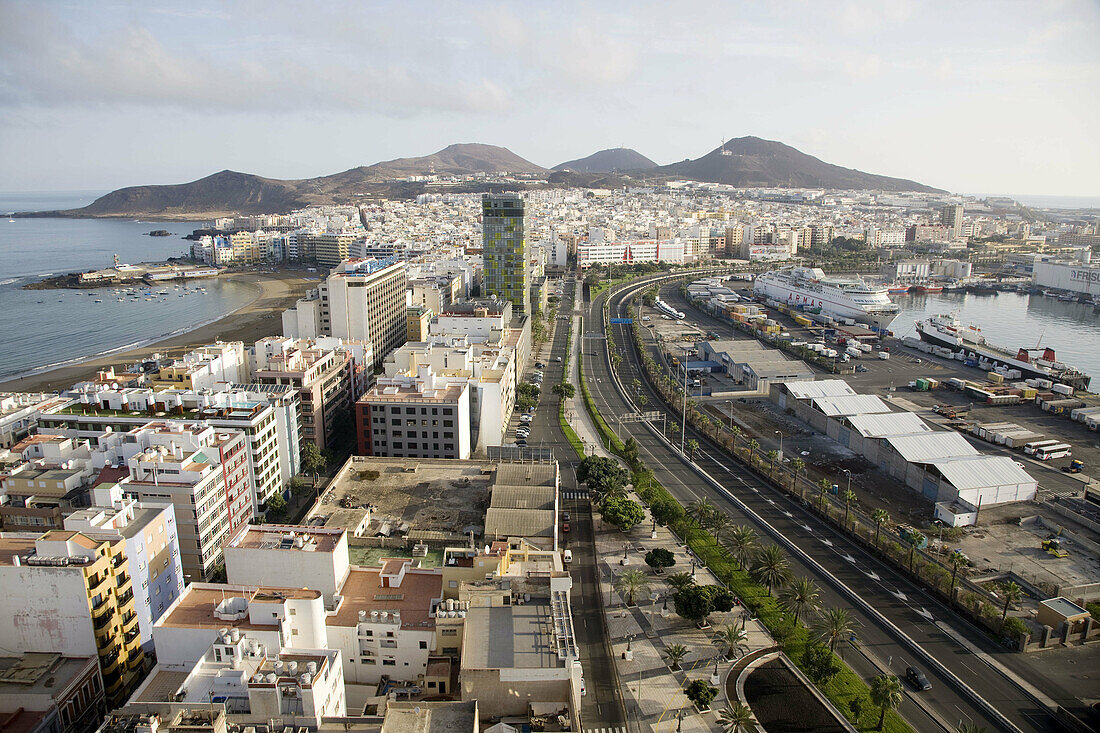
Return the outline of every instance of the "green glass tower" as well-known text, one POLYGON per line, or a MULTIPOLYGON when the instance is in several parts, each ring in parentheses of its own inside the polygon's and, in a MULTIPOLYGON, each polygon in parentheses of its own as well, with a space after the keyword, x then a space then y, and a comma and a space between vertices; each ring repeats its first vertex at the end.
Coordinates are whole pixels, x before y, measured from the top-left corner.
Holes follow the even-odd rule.
POLYGON ((513 313, 530 314, 530 280, 524 226, 524 202, 521 196, 504 194, 483 194, 483 247, 484 293, 513 302, 513 313))

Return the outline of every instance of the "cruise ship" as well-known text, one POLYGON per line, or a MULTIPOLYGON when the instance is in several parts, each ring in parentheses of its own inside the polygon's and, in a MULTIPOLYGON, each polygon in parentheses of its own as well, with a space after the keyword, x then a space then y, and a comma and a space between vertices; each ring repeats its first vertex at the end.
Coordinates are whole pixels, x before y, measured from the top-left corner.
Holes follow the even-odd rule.
POLYGON ((1057 361, 1055 351, 1049 347, 1021 348, 1014 350, 989 343, 978 327, 960 322, 956 314, 938 315, 916 322, 917 333, 923 341, 977 358, 984 359, 1007 368, 1019 370, 1024 377, 1046 379, 1068 385, 1076 389, 1087 390, 1090 383, 1090 376, 1072 366, 1057 361))
POLYGON ((754 281, 754 292, 771 299, 810 310, 818 309, 836 318, 846 318, 880 329, 886 329, 899 313, 899 307, 889 299, 887 286, 872 286, 859 277, 827 276, 821 268, 789 267, 759 275, 754 281))

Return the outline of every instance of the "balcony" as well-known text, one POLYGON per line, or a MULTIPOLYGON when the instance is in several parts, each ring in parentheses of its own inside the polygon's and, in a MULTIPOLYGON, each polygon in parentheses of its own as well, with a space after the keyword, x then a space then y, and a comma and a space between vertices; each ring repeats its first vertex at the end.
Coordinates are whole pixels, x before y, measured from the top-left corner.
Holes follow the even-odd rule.
POLYGON ((122 616, 122 626, 124 630, 130 630, 136 625, 137 619, 137 615, 132 610, 122 616))
POLYGON ((113 638, 116 630, 115 622, 117 617, 113 615, 106 617, 109 620, 99 628, 94 629, 94 635, 96 640, 97 646, 103 648, 114 644, 113 638))
POLYGON ((145 658, 144 650, 139 647, 131 652, 127 665, 128 670, 133 671, 141 669, 144 666, 145 658))
POLYGON ((105 680, 110 673, 119 671, 119 656, 116 651, 106 655, 100 655, 100 666, 105 680))
POLYGON ((110 602, 110 596, 104 595, 97 601, 93 600, 91 608, 91 613, 93 618, 100 618, 113 609, 113 606, 110 602))
POLYGON ((115 556, 112 562, 112 566, 117 569, 125 565, 127 561, 127 556, 120 554, 115 556))
POLYGON ((392 639, 382 639, 380 642, 380 648, 387 649, 397 649, 398 645, 397 641, 392 639))
POLYGON ((116 577, 116 594, 130 589, 132 582, 132 577, 127 574, 121 574, 116 577))
POLYGON ((115 618, 114 614, 107 613, 103 613, 97 617, 95 616, 93 611, 93 627, 96 632, 98 632, 109 626, 113 622, 115 618))
POLYGON ((120 606, 122 606, 130 602, 134 597, 134 595, 132 587, 128 587, 128 589, 118 597, 118 602, 120 606))
POLYGON ((102 575, 98 575, 89 576, 87 580, 89 592, 90 595, 94 595, 104 590, 104 585, 107 578, 106 574, 102 575))

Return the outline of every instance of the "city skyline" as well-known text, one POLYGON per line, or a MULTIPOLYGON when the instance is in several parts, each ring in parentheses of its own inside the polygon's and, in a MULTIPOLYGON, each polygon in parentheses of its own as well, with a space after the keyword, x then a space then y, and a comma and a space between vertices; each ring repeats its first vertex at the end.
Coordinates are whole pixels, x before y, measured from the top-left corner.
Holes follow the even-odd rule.
POLYGON ((544 167, 622 144, 665 164, 711 151, 725 138, 752 135, 784 142, 828 162, 956 191, 1081 196, 1100 196, 1097 100, 1082 91, 1100 82, 1100 51, 1090 41, 1100 27, 1096 4, 1072 1, 1035 7, 1023 4, 950 6, 940 3, 848 3, 839 7, 678 5, 675 9, 617 4, 548 10, 482 3, 413 12, 387 5, 332 5, 312 10, 305 23, 294 5, 157 4, 140 7, 76 7, 8 1, 0 50, 0 190, 105 190, 128 185, 184 182, 227 168, 275 178, 304 178, 402 156, 423 155, 455 142, 476 141, 500 145, 544 167))

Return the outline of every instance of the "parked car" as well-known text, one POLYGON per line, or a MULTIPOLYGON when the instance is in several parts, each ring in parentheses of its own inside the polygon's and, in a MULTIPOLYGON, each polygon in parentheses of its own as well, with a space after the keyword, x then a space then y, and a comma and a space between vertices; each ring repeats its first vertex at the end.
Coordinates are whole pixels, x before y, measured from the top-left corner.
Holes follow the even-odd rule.
POLYGON ((570 521, 570 513, 568 512, 563 512, 562 519, 566 522, 570 521))
POLYGON ((525 423, 529 423, 533 420, 533 415, 529 413, 524 413, 520 418, 521 422, 525 423))
POLYGON ((560 363, 562 362, 562 357, 559 356, 554 358, 554 361, 560 363))
POLYGON ((570 526, 569 522, 563 522, 562 525, 562 532, 567 534, 570 530, 570 526))
POLYGON ((907 666, 905 674, 906 678, 913 687, 921 691, 931 690, 932 685, 923 672, 911 666, 907 666))
POLYGON ((855 367, 855 371, 859 373, 862 373, 867 372, 870 370, 865 366, 860 364, 855 367))
POLYGON ((535 362, 535 367, 538 369, 543 369, 545 365, 541 362, 535 362))

